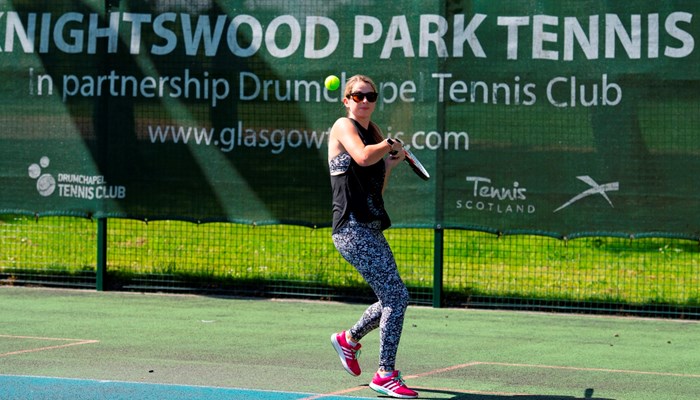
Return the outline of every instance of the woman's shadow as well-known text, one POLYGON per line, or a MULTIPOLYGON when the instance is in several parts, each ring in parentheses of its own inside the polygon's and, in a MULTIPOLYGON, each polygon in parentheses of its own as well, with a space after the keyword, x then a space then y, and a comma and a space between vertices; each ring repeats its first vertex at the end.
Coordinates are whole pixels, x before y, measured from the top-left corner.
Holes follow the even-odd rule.
POLYGON ((420 395, 420 399, 425 400, 436 399, 443 400, 447 399, 452 400, 616 400, 611 398, 594 397, 594 389, 589 388, 585 389, 582 397, 574 396, 546 395, 518 395, 467 393, 447 390, 420 388, 416 388, 420 395), (445 397, 447 395, 452 397, 445 397))

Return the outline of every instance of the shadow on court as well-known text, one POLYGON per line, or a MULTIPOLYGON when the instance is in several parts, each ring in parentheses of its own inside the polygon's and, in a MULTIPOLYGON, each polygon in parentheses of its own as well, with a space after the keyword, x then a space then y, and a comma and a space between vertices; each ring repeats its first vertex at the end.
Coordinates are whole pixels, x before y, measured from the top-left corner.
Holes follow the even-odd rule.
POLYGON ((594 396, 594 390, 590 389, 585 390, 583 397, 550 395, 514 395, 492 394, 480 394, 464 393, 446 390, 441 390, 420 388, 420 399, 426 400, 437 399, 443 400, 447 398, 451 400, 615 400, 617 399, 598 397, 594 396), (434 396, 441 395, 438 397, 434 396))

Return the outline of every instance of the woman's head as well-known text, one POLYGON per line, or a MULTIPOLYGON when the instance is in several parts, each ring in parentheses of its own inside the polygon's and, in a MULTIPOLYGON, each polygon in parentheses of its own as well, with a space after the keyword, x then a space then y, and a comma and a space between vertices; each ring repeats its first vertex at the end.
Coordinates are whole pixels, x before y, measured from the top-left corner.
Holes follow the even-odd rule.
POLYGON ((376 86, 370 77, 363 75, 354 75, 347 80, 346 83, 344 95, 344 98, 346 98, 351 94, 356 92, 354 85, 364 83, 370 86, 373 92, 377 92, 376 86))
POLYGON ((362 75, 355 75, 347 80, 344 93, 343 102, 350 117, 357 120, 369 120, 374 110, 377 99, 377 91, 375 83, 368 76, 362 75))

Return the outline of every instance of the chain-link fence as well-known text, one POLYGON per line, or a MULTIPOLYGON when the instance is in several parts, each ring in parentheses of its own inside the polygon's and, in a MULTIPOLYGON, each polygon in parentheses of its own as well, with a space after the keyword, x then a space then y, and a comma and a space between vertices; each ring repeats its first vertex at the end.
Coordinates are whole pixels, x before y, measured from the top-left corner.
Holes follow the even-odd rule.
MULTIPOLYGON (((160 291, 185 293, 371 301, 374 297, 357 272, 340 257, 330 239, 330 229, 282 225, 257 226, 227 223, 196 223, 177 221, 145 221, 118 219, 106 220, 106 249, 99 249, 99 227, 97 221, 70 217, 49 217, 34 219, 22 216, 3 216, 0 223, 0 279, 4 285, 40 285, 61 287, 94 288, 101 273, 105 290, 160 291), (105 271, 99 272, 98 254, 102 250, 106 255, 105 271)), ((548 237, 524 235, 503 236, 462 230, 392 229, 385 232, 395 254, 402 277, 409 288, 413 304, 441 306, 612 313, 687 318, 700 318, 700 247, 697 242, 680 239, 588 237, 565 241, 548 237)))

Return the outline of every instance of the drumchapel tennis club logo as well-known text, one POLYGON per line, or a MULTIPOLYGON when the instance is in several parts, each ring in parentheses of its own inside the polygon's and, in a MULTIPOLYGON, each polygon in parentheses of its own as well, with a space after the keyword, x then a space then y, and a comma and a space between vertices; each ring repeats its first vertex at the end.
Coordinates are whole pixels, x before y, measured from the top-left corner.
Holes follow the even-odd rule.
POLYGON ((30 178, 37 180, 36 187, 39 194, 44 197, 47 197, 53 194, 56 188, 56 179, 50 174, 46 173, 42 174, 42 169, 48 168, 50 164, 50 159, 44 155, 38 163, 34 163, 29 166, 28 171, 30 178))
POLYGON ((612 182, 604 184, 599 184, 589 176, 577 176, 577 178, 590 186, 590 188, 578 194, 562 205, 558 208, 554 210, 555 213, 586 197, 599 194, 609 203, 612 208, 614 208, 613 204, 606 192, 615 191, 619 191, 619 182, 612 182))
POLYGON ((86 175, 70 173, 48 173, 44 171, 51 166, 51 160, 46 156, 42 156, 38 163, 32 163, 28 168, 28 173, 29 177, 36 180, 36 187, 38 194, 44 197, 48 197, 52 195, 58 190, 58 196, 65 198, 73 198, 90 200, 99 199, 124 199, 126 196, 126 188, 122 186, 108 185, 103 175, 86 175))

